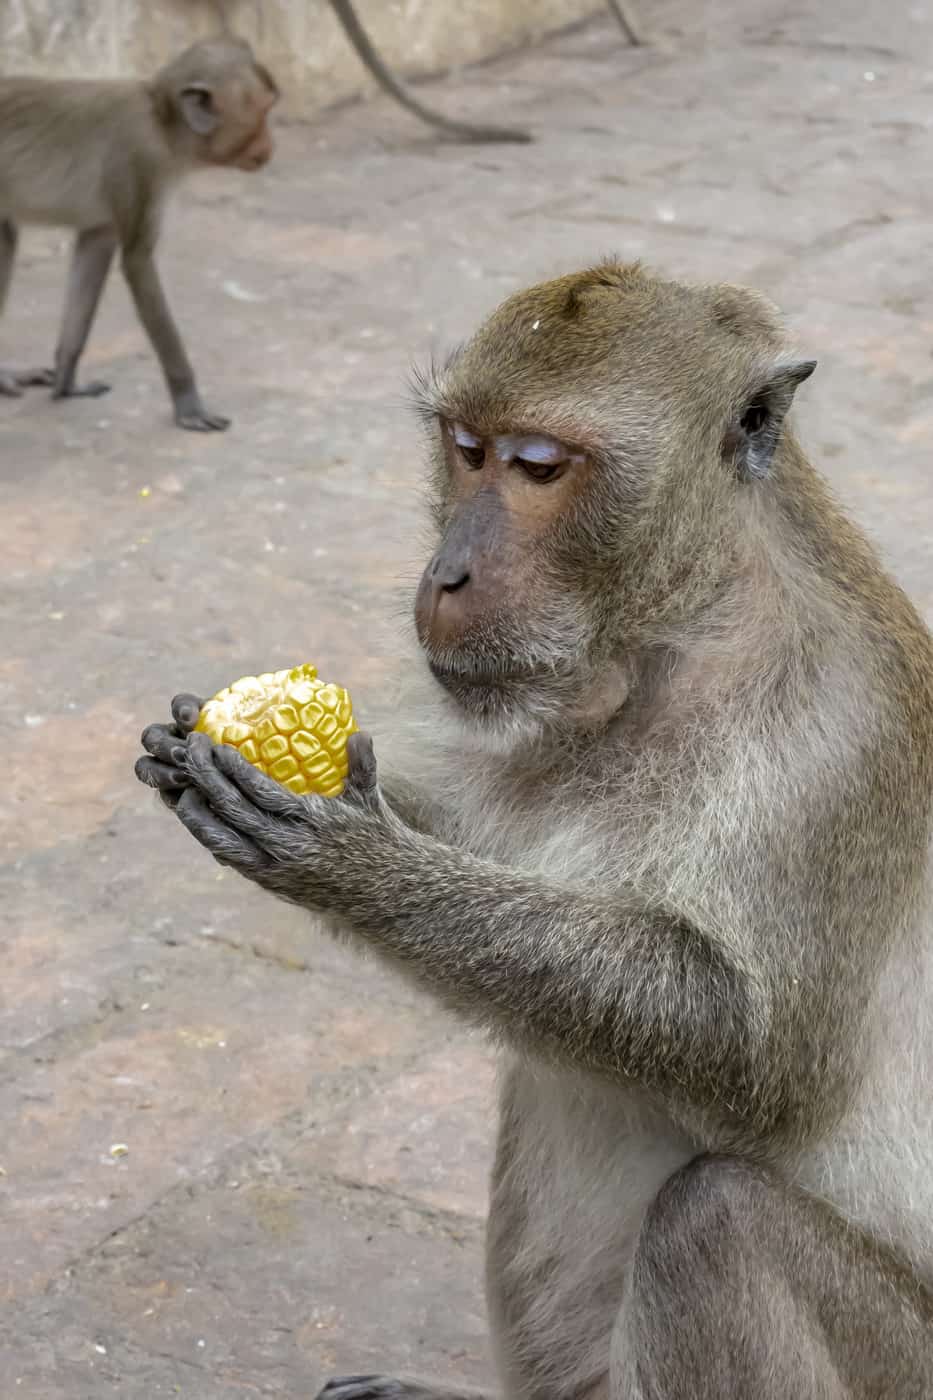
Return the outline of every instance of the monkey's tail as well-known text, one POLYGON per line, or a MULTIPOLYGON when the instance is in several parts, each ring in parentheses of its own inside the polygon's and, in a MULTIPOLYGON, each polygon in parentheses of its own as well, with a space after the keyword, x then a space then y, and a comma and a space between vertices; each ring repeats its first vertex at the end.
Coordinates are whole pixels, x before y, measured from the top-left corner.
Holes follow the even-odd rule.
POLYGON ((450 119, 436 112, 419 102, 395 76, 387 66, 373 45, 350 0, 330 0, 336 15, 359 58, 384 90, 400 104, 430 126, 466 141, 491 143, 498 142, 529 143, 534 139, 529 132, 519 129, 471 124, 450 119))
POLYGON ((641 46, 643 42, 628 13, 622 0, 607 0, 610 9, 615 16, 627 39, 632 46, 641 46))

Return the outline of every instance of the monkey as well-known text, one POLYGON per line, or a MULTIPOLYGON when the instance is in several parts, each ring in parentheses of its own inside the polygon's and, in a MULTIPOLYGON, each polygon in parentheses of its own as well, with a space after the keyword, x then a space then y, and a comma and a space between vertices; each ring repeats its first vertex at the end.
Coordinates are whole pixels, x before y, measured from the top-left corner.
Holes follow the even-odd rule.
MULTIPOLYGON (((612 259, 511 295, 460 350, 415 382, 427 443, 431 553, 414 596, 409 695, 370 730, 350 737, 346 788, 338 798, 298 797, 193 728, 201 701, 177 696, 170 722, 147 727, 136 769, 208 853, 277 897, 330 918, 341 938, 369 947, 459 1015, 491 1032, 502 1062, 487 1238, 487 1297, 500 1388, 506 1400, 913 1400, 933 1395, 933 952, 930 885, 933 814, 933 637, 802 450, 791 405, 816 366, 791 346, 778 311, 761 293, 725 284, 690 285, 612 259)), ((442 1383, 370 1374, 330 1379, 318 1400, 461 1400, 465 1393, 442 1383)))
POLYGON ((8 291, 21 222, 67 226, 76 231, 63 318, 53 370, 0 370, 0 394, 17 397, 28 384, 49 384, 54 399, 100 395, 110 388, 103 382, 76 383, 77 369, 116 250, 138 314, 159 359, 173 405, 175 422, 182 428, 204 432, 227 429, 231 420, 205 408, 153 261, 162 210, 167 195, 183 174, 201 167, 228 166, 252 173, 266 164, 274 149, 267 116, 279 97, 278 85, 245 41, 229 36, 197 42, 161 69, 151 81, 0 78, 0 314, 8 291))

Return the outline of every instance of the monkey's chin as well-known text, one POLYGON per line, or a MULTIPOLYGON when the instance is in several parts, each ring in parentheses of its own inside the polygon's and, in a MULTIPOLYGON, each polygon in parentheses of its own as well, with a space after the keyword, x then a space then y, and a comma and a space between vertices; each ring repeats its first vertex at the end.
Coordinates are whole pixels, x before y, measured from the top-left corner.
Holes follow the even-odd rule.
POLYGON ((429 661, 430 673, 446 693, 467 729, 480 739, 484 747, 510 748, 523 741, 535 740, 558 721, 566 706, 553 692, 553 677, 550 686, 543 676, 502 674, 475 675, 448 669, 429 661))

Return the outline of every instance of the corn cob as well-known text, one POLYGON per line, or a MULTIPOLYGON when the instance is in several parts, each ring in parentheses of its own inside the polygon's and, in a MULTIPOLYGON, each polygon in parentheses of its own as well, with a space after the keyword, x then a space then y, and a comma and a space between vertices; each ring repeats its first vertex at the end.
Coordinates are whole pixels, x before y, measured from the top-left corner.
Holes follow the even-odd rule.
POLYGON ((242 678, 210 699, 202 708, 196 728, 217 743, 234 746, 247 761, 295 793, 337 796, 342 792, 348 769, 346 747, 349 736, 358 729, 347 690, 318 680, 316 667, 307 663, 288 670, 242 678))

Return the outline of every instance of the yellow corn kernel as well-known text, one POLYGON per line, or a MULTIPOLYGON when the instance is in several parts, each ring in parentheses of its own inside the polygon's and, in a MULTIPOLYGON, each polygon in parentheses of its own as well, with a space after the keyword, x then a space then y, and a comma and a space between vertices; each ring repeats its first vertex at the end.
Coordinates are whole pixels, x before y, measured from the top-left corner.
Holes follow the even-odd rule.
POLYGON ((347 690, 318 680, 316 667, 307 663, 289 670, 242 678, 210 699, 201 710, 196 730, 207 734, 215 743, 234 746, 247 761, 295 793, 337 796, 342 792, 348 771, 347 738, 358 729, 347 690))

